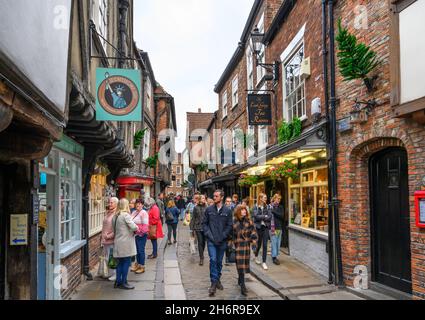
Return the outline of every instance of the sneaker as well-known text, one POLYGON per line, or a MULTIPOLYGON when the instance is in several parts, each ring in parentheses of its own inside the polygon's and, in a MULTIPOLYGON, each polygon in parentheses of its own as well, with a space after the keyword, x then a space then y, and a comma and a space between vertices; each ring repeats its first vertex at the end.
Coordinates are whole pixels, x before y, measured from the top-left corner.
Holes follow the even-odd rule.
POLYGON ((169 240, 167 244, 169 245, 172 245, 172 242, 170 241, 169 240))
POLYGON ((280 262, 277 258, 273 258, 273 263, 276 265, 280 265, 280 262))
POLYGON ((127 283, 123 284, 119 286, 120 289, 129 290, 135 289, 135 287, 130 285, 127 283))
POLYGON ((135 272, 139 267, 139 264, 138 263, 134 263, 130 269, 131 272, 135 272))
POLYGON ((268 267, 266 263, 262 263, 262 266, 264 270, 268 270, 268 267))
POLYGON ((153 259, 157 258, 157 255, 154 255, 152 254, 147 257, 149 259, 153 259))
POLYGON ((116 275, 112 275, 112 276, 107 279, 110 281, 116 281, 116 275))
POLYGON ((260 259, 257 257, 255 259, 255 263, 259 265, 262 263, 260 259))

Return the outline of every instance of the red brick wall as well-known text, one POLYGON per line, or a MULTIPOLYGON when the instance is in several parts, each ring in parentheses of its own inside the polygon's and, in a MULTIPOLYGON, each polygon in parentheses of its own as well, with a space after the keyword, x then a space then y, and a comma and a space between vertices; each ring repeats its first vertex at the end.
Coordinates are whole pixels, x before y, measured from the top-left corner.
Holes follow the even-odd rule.
MULTIPOLYGON (((310 57, 311 61, 311 76, 305 80, 306 105, 306 110, 308 119, 302 125, 307 126, 311 124, 310 115, 311 117, 311 101, 317 97, 321 99, 322 109, 322 114, 325 114, 324 88, 323 84, 322 41, 322 34, 321 5, 321 1, 317 0, 305 0, 303 1, 297 1, 295 6, 285 22, 283 24, 273 40, 266 49, 266 60, 269 64, 275 61, 280 61, 280 57, 283 52, 288 46, 303 26, 306 23, 306 27, 304 37, 304 58, 310 57)), ((269 144, 275 144, 277 141, 277 128, 280 121, 286 117, 283 108, 283 64, 281 63, 279 70, 279 82, 275 89, 277 92, 277 110, 273 107, 273 124, 269 129, 269 144)))
POLYGON ((67 271, 68 279, 68 285, 67 289, 63 289, 61 292, 62 299, 65 300, 69 299, 82 280, 82 249, 80 249, 75 252, 61 261, 61 265, 65 267, 67 271))
POLYGON ((415 227, 414 204, 414 192, 420 188, 421 180, 425 173, 424 159, 425 137, 425 131, 423 127, 411 120, 396 118, 390 103, 391 87, 390 83, 390 27, 391 15, 388 1, 362 1, 342 0, 337 2, 334 15, 337 19, 341 17, 344 25, 348 25, 351 32, 355 33, 361 41, 371 46, 378 54, 383 63, 377 72, 379 76, 376 93, 369 95, 360 80, 356 81, 344 82, 337 69, 337 120, 346 117, 350 112, 356 98, 367 100, 375 97, 380 105, 374 110, 366 123, 362 124, 355 124, 352 131, 338 135, 338 191, 341 202, 340 211, 340 222, 343 268, 346 285, 352 285, 354 276, 353 271, 355 266, 361 264, 367 266, 371 272, 371 254, 370 243, 371 239, 370 222, 369 182, 368 161, 371 155, 382 149, 392 146, 401 146, 407 150, 408 156, 409 190, 410 195, 412 270, 413 294, 415 299, 425 299, 425 232, 415 227), (353 29, 355 5, 362 4, 367 6, 369 21, 369 29, 353 29))
POLYGON ((99 234, 92 236, 89 240, 89 262, 90 270, 94 269, 95 267, 99 262, 99 257, 102 253, 101 246, 101 233, 97 233, 99 234))

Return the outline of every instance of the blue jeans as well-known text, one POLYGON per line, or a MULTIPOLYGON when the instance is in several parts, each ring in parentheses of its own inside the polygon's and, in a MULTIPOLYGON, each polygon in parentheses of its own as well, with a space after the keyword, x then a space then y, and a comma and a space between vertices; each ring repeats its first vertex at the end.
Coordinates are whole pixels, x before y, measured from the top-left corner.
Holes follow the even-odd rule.
POLYGON ((181 209, 180 210, 180 218, 182 221, 185 217, 185 209, 183 208, 181 209))
POLYGON ((212 283, 215 283, 219 281, 221 277, 222 265, 223 259, 226 249, 227 246, 226 242, 225 242, 220 245, 215 245, 210 241, 208 240, 207 246, 210 259, 210 278, 212 283))
POLYGON ((275 230, 275 235, 271 235, 271 244, 272 258, 277 258, 279 254, 281 244, 282 234, 282 230, 275 230))
POLYGON ((152 255, 157 256, 157 239, 151 239, 152 244, 153 248, 153 250, 152 255))
POLYGON ((127 283, 127 278, 129 270, 129 268, 131 264, 131 257, 126 257, 124 258, 118 258, 118 263, 116 271, 116 283, 117 285, 121 285, 127 283))
POLYGON ((136 240, 137 256, 136 254, 137 263, 144 266, 145 264, 145 247, 147 239, 147 234, 143 235, 145 236, 136 236, 136 240))

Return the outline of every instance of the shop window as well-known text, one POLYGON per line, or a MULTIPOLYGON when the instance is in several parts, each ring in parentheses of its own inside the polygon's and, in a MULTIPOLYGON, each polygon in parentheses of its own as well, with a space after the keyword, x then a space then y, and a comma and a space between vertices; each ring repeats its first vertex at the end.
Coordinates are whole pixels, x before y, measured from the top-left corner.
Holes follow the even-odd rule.
POLYGON ((90 237, 100 232, 102 229, 103 220, 105 216, 106 212, 106 205, 107 197, 104 196, 104 191, 106 187, 106 176, 102 175, 93 175, 91 180, 89 196, 89 235, 90 237))
POLYGON ((328 214, 329 216, 328 204, 327 167, 321 167, 312 169, 301 171, 299 179, 289 179, 289 207, 290 221, 291 225, 300 226, 298 227, 324 232, 328 232, 328 214))
POLYGON ((79 227, 81 212, 81 170, 79 162, 78 162, 67 156, 63 155, 59 159, 60 169, 60 188, 59 192, 60 206, 60 242, 62 245, 76 240, 80 240, 79 227))

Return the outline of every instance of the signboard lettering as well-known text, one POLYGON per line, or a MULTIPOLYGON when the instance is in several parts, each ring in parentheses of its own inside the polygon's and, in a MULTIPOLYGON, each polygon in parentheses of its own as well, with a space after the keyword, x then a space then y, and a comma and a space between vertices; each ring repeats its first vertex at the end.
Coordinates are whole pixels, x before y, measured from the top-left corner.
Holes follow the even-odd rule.
POLYGON ((272 125, 271 115, 272 114, 271 109, 271 94, 248 94, 248 107, 249 121, 249 125, 272 125))
POLYGON ((28 214, 14 214, 10 216, 10 244, 11 246, 15 246, 28 245, 28 214))

